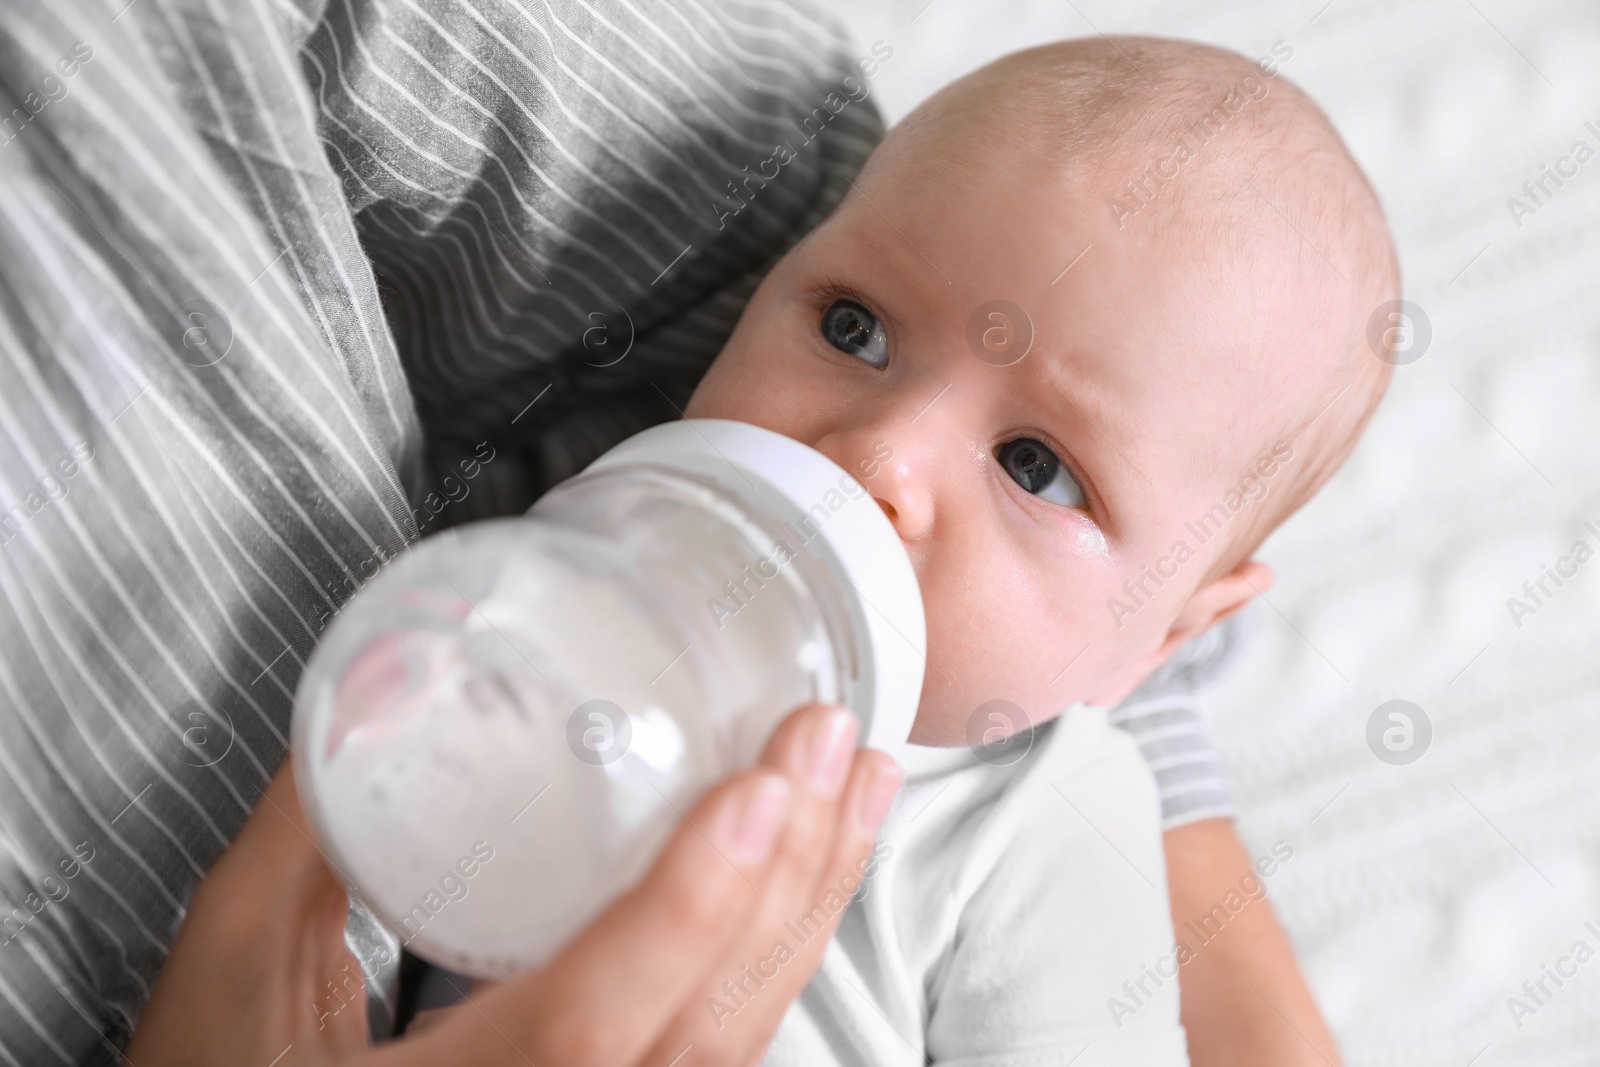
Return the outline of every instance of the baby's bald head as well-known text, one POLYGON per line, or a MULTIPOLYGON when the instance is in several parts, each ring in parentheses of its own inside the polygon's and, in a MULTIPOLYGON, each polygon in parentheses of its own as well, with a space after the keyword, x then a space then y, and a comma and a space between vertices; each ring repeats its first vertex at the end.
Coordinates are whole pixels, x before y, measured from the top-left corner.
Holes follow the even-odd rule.
POLYGON ((1189 258, 1196 270, 1230 274, 1251 288, 1255 313, 1284 327, 1262 333, 1262 351, 1236 353, 1253 372, 1237 403, 1274 412, 1239 432, 1259 439, 1240 440, 1234 426, 1218 426, 1212 462, 1230 484, 1276 441, 1290 441, 1298 457, 1265 500, 1234 527, 1228 548, 1212 561, 1201 584, 1248 558, 1268 533, 1313 496, 1347 458, 1387 386, 1391 366, 1368 347, 1367 322, 1377 307, 1400 296, 1397 258, 1377 196, 1323 112, 1268 61, 1257 63, 1231 51, 1190 42, 1141 37, 1104 37, 1056 43, 1009 55, 943 89, 890 135, 928 149, 980 140, 996 151, 1027 151, 1100 201, 1118 233, 1189 258))
POLYGON ((960 744, 976 713, 1000 698, 1041 722, 1075 701, 1114 705, 1186 640, 1249 601, 1271 573, 1249 557, 1260 540, 1338 468, 1384 389, 1387 367, 1362 345, 1372 309, 1396 295, 1395 261, 1377 199, 1324 117, 1297 90, 1236 54, 1197 45, 1137 38, 1105 38, 1042 47, 1005 58, 939 92, 887 135, 834 212, 769 271, 687 410, 691 417, 742 418, 812 445, 860 478, 895 526, 916 568, 928 625, 928 670, 913 743, 960 744))

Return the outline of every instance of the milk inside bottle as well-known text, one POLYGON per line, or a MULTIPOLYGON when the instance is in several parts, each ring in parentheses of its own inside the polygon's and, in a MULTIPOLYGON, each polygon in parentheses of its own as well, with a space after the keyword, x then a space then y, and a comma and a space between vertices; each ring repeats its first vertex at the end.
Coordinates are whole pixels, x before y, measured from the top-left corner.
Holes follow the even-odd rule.
POLYGON ((899 537, 861 479, 801 443, 755 426, 724 420, 681 420, 638 433, 542 497, 525 516, 461 526, 425 540, 391 563, 344 607, 311 657, 296 694, 292 741, 299 792, 325 854, 352 892, 416 954, 458 972, 493 978, 539 965, 644 873, 683 815, 707 787, 754 761, 780 718, 813 700, 843 703, 860 715, 863 744, 895 752, 910 732, 922 685, 926 628, 916 579, 899 537))

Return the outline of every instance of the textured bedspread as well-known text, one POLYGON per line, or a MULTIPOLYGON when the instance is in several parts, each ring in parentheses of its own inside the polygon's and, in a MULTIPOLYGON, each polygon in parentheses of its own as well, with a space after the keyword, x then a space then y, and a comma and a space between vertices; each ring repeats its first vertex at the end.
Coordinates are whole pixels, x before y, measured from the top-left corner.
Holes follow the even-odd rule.
POLYGON ((1264 549, 1280 580, 1256 614, 1252 646, 1207 702, 1250 842, 1290 841, 1296 852, 1270 889, 1353 1066, 1440 1067, 1600 1064, 1600 955, 1600 853, 1600 65, 1600 7, 1572 0, 1528 6, 1495 0, 1308 0, 1291 4, 1082 0, 973 5, 951 0, 896 0, 854 27, 893 42, 906 61, 881 87, 891 122, 941 82, 998 54, 1054 37, 1131 31, 1198 37, 1260 57, 1281 41, 1294 52, 1281 68, 1324 105, 1378 185, 1400 246, 1408 296, 1424 309, 1433 335, 1420 359, 1398 369, 1392 391, 1348 469, 1264 549), (1368 719, 1380 704, 1400 698, 1421 707, 1433 732, 1424 756, 1406 766, 1381 762, 1367 746, 1368 719), (1538 589, 1546 565, 1573 575, 1538 589))

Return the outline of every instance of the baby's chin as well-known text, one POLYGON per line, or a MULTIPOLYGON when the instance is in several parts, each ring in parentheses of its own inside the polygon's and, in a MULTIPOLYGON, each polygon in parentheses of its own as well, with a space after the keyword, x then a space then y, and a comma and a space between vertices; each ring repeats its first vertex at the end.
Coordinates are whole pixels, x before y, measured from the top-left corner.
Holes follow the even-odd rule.
POLYGON ((919 712, 908 739, 911 744, 930 747, 954 747, 968 744, 964 731, 946 719, 936 719, 919 712))

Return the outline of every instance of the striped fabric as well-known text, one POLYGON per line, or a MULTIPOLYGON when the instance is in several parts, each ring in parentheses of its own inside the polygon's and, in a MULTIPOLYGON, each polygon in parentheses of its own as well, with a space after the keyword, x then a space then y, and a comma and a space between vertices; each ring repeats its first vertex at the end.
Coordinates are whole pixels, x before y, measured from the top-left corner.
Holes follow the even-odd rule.
POLYGON ((1163 826, 1169 829, 1206 818, 1232 818, 1235 808, 1217 754, 1210 741, 1199 708, 1199 692, 1232 664, 1254 625, 1256 610, 1254 605, 1190 640, 1135 692, 1109 712, 1108 721, 1132 734, 1155 777, 1161 798, 1163 826))
POLYGON ((132 1028, 195 883, 237 829, 284 753, 289 701, 301 665, 327 618, 381 563, 424 532, 481 511, 515 510, 619 438, 676 414, 766 266, 830 208, 881 133, 875 110, 855 103, 835 116, 822 103, 854 65, 837 32, 785 3, 539 2, 204 0, 9 3, 0 40, 0 732, 0 1064, 110 1062, 132 1028), (768 187, 729 192, 781 140, 799 152, 768 187))
POLYGON ((772 0, 201 0, 10 0, 0 24, 0 1064, 111 1063, 133 1027, 196 882, 237 830, 284 753, 293 684, 326 619, 387 559, 432 530, 476 516, 514 512, 617 440, 677 414, 767 266, 836 203, 882 131, 870 100, 829 107, 856 61, 833 26, 772 0), (751 176, 777 143, 796 151, 775 180, 751 176))

